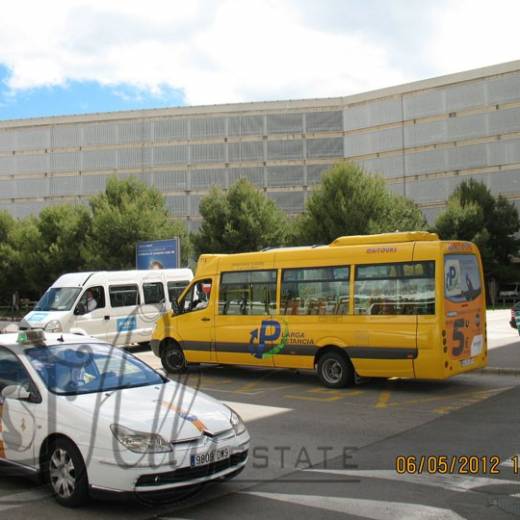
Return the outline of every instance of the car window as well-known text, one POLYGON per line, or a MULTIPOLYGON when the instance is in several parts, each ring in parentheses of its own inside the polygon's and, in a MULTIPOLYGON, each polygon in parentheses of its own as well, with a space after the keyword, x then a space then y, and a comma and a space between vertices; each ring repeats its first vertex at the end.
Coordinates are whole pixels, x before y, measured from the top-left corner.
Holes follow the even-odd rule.
POLYGON ((3 347, 0 347, 0 393, 6 386, 13 385, 21 385, 28 388, 31 382, 31 380, 25 368, 20 360, 16 357, 14 353, 3 347))
POLYGON ((48 389, 52 392, 59 395, 75 395, 158 384, 163 384, 167 380, 138 359, 130 354, 108 345, 100 344, 71 344, 42 347, 35 347, 26 351, 26 356, 48 389))

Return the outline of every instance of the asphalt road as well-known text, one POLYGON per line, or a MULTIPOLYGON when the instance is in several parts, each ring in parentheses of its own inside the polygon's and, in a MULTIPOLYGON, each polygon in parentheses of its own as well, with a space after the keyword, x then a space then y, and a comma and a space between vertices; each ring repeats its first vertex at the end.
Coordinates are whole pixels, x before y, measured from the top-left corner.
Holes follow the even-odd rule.
MULTIPOLYGON (((511 374, 475 373, 440 382, 398 381, 367 381, 352 389, 332 390, 322 388, 313 374, 245 368, 207 366, 190 370, 186 382, 234 406, 246 421, 252 437, 252 448, 247 469, 235 481, 208 485, 197 495, 179 503, 154 506, 137 503, 96 502, 83 509, 71 512, 56 505, 45 489, 26 479, 0 473, 0 518, 11 519, 39 518, 48 519, 174 519, 285 518, 320 519, 345 518, 396 519, 409 518, 432 519, 511 519, 520 517, 520 476, 513 466, 513 457, 520 456, 520 376, 511 374)), ((520 350, 520 339, 516 331, 500 327, 498 319, 496 326, 488 327, 492 352, 520 350)), ((158 361, 147 351, 138 355, 154 364, 158 361)))

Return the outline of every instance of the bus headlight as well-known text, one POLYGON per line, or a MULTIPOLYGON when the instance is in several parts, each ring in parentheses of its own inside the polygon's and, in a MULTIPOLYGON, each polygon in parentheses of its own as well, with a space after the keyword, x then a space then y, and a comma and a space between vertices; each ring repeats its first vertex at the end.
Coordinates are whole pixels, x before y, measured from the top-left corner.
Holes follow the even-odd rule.
POLYGON ((47 332, 56 333, 63 332, 63 328, 61 322, 58 320, 50 320, 46 325, 44 329, 47 332))

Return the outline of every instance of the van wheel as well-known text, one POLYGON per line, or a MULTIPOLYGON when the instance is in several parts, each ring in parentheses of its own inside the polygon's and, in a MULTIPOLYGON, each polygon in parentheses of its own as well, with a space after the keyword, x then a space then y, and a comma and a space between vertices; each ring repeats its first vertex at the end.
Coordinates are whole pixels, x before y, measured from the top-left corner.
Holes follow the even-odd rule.
POLYGON ((330 388, 340 388, 352 385, 355 380, 355 373, 352 365, 348 359, 339 352, 331 351, 332 352, 327 352, 321 356, 318 362, 317 370, 319 378, 322 384, 330 388))
POLYGON ((167 373, 181 373, 187 370, 187 363, 183 352, 179 345, 168 343, 161 349, 161 362, 163 367, 167 373))
POLYGON ((85 504, 89 499, 87 471, 81 454, 76 446, 68 439, 61 438, 57 440, 52 444, 45 471, 52 491, 58 503, 64 506, 74 508, 85 504))

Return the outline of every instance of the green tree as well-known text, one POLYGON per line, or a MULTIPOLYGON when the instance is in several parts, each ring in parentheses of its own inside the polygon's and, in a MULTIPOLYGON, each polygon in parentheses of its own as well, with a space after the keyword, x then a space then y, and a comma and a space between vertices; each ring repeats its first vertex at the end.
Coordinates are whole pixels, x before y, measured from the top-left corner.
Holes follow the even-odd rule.
POLYGON ((494 197, 484 183, 471 179, 464 181, 457 187, 449 198, 447 209, 439 215, 435 223, 435 230, 443 240, 468 240, 477 244, 482 256, 485 270, 487 275, 498 275, 502 266, 509 264, 511 257, 517 255, 520 245, 520 241, 514 236, 520 229, 520 222, 517 208, 503 196, 494 197))
POLYGON ((186 265, 191 252, 190 242, 184 225, 169 216, 164 197, 159 191, 134 178, 119 180, 112 176, 108 181, 104 192, 91 198, 92 223, 86 237, 82 254, 87 268, 99 270, 106 269, 135 269, 135 249, 137 241, 167 239, 179 235, 181 243, 182 264, 186 265))
POLYGON ((304 213, 296 222, 291 241, 295 243, 328 243, 342 235, 360 235, 395 231, 420 230, 425 228, 426 222, 422 213, 412 201, 390 191, 382 177, 365 173, 357 164, 344 162, 336 165, 323 176, 321 184, 310 195, 304 213))
POLYGON ((201 201, 199 210, 203 220, 199 231, 193 235, 194 246, 197 254, 206 253, 229 253, 253 251, 257 251, 270 246, 276 247, 284 244, 287 236, 287 217, 274 203, 248 181, 240 178, 226 193, 219 188, 215 187, 201 201))

